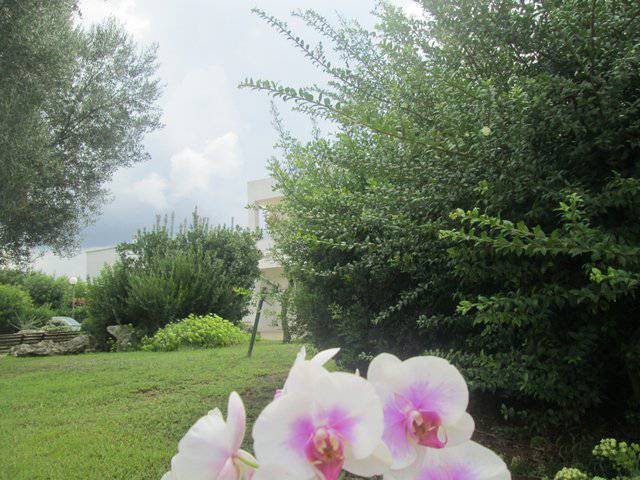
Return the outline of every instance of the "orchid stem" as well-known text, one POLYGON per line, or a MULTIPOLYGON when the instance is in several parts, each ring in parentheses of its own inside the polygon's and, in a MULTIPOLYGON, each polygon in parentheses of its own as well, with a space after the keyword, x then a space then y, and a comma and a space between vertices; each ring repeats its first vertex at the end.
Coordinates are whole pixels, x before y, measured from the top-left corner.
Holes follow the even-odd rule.
POLYGON ((256 469, 260 466, 258 464, 247 459, 242 457, 243 456, 237 456, 237 458, 239 461, 252 468, 256 469))

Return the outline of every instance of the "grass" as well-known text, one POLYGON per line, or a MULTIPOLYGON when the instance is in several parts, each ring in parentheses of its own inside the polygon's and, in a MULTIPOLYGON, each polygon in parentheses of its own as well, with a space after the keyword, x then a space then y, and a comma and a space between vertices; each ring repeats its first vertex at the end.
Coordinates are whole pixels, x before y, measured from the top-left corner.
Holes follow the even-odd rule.
POLYGON ((247 345, 211 350, 191 350, 163 353, 140 352, 87 354, 76 356, 40 358, 0 357, 0 479, 22 480, 127 479, 159 479, 168 468, 179 440, 193 423, 216 405, 226 413, 226 398, 235 389, 243 397, 251 424, 259 412, 273 397, 274 390, 282 383, 299 347, 264 341, 257 345, 251 359, 246 357, 247 345))
MULTIPOLYGON (((250 426, 264 406, 271 401, 275 389, 280 387, 299 347, 264 340, 258 344, 251 359, 246 357, 246 345, 209 350, 184 350, 173 352, 98 353, 64 357, 32 358, 0 357, 0 480, 149 479, 158 480, 168 467, 179 440, 196 420, 214 407, 220 407, 225 413, 228 394, 235 389, 240 393, 246 405, 250 426)), ((589 435, 572 436, 572 432, 557 432, 533 437, 514 428, 497 416, 498 406, 480 398, 472 398, 471 404, 477 427, 473 438, 503 455, 515 480, 536 480, 552 476, 563 465, 582 466, 591 459, 590 451, 600 437, 615 436, 626 440, 637 438, 620 428, 597 429, 589 435)), ((248 435, 245 440, 250 449, 250 440, 248 435)))

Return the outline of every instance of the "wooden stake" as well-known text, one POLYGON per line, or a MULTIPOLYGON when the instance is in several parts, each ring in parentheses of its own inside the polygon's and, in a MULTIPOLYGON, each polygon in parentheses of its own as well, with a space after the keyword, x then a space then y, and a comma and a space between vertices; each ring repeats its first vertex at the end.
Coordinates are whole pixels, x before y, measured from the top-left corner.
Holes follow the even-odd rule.
POLYGON ((262 308, 264 301, 266 293, 265 287, 262 287, 260 293, 256 314, 251 337, 248 353, 248 357, 251 357, 256 337, 262 308))

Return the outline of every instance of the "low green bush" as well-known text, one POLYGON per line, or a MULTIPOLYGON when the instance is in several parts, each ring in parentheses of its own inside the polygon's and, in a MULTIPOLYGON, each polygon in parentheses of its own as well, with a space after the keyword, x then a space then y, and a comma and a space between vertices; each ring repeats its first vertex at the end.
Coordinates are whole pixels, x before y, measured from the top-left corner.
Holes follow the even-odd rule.
POLYGON ((595 446, 592 453, 596 457, 608 461, 610 467, 608 472, 607 477, 590 475, 577 468, 570 467, 566 467, 562 469, 555 475, 554 480, 606 480, 606 478, 612 478, 616 480, 635 480, 640 478, 640 445, 635 443, 619 442, 612 438, 601 440, 599 444, 595 446))
POLYGON ((142 341, 142 349, 149 351, 172 351, 184 347, 197 347, 212 348, 232 345, 240 343, 248 338, 247 334, 228 320, 216 315, 197 316, 192 314, 186 318, 177 322, 171 323, 160 329, 151 337, 145 337, 142 341))
POLYGON ((32 300, 28 293, 19 287, 11 285, 0 284, 0 331, 14 330, 13 323, 22 317, 28 316, 34 307, 32 300))

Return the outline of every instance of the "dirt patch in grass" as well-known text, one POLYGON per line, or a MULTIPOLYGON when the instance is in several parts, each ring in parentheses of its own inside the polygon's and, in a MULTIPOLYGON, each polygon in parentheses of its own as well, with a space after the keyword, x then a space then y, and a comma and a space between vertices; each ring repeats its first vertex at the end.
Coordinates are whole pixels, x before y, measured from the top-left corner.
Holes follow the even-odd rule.
POLYGON ((178 389, 174 388, 169 388, 158 386, 154 386, 152 387, 148 387, 140 388, 134 391, 134 393, 145 398, 154 399, 160 396, 178 391, 178 389))
POLYGON ((245 403, 252 406, 249 412, 249 418, 255 418, 264 407, 273 400, 276 389, 281 388, 286 378, 286 374, 263 374, 258 376, 259 381, 253 386, 244 389, 239 393, 245 403))

